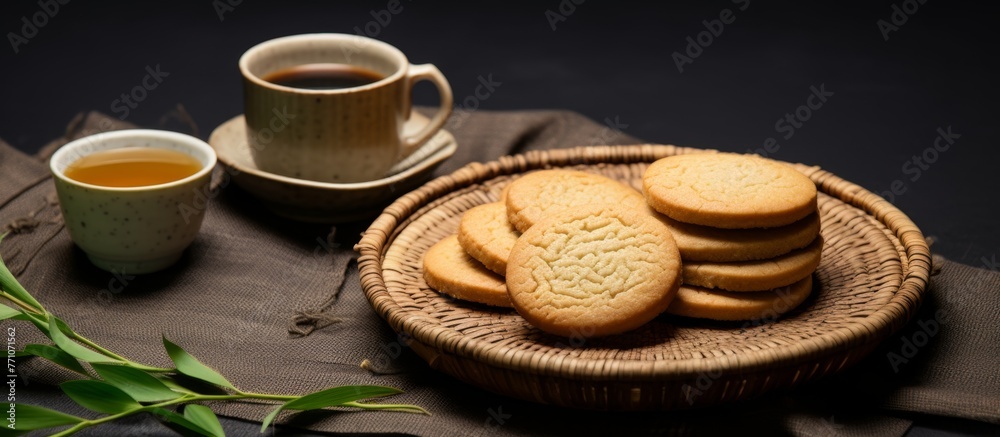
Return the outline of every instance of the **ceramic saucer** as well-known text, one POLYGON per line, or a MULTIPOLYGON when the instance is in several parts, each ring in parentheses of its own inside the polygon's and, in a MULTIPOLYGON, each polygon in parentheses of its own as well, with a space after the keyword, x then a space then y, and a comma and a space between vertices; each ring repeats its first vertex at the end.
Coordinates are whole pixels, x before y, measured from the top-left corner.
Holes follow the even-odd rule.
MULTIPOLYGON (((451 133, 442 129, 408 157, 392 168, 384 178, 372 181, 353 183, 331 183, 292 178, 262 171, 254 164, 246 138, 246 126, 244 116, 240 115, 225 122, 213 131, 208 142, 216 152, 219 161, 226 166, 233 182, 260 200, 268 209, 281 216, 299 221, 329 223, 341 223, 354 221, 374 216, 395 199, 417 187, 428 179, 436 168, 456 151, 457 145, 451 133)), ((404 128, 407 132, 415 131, 428 122, 427 118, 414 112, 404 128)))

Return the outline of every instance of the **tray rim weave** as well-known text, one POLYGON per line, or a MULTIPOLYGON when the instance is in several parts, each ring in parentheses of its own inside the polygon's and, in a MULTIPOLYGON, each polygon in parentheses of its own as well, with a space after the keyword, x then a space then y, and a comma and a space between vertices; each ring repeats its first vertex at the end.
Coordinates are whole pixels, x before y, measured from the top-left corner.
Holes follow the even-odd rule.
POLYGON ((481 340, 472 339, 419 317, 405 317, 398 311, 402 309, 389 295, 382 273, 383 256, 398 232, 397 227, 412 214, 444 195, 500 176, 516 174, 538 169, 582 165, 642 163, 677 154, 716 152, 709 149, 647 144, 630 146, 595 146, 527 152, 485 163, 473 162, 448 175, 438 177, 395 201, 370 225, 355 248, 360 254, 358 263, 363 291, 376 312, 398 332, 405 332, 418 342, 454 356, 513 371, 572 379, 620 381, 642 381, 684 379, 706 372, 735 369, 743 373, 764 372, 801 364, 842 353, 846 363, 852 352, 869 351, 871 346, 896 332, 911 319, 920 305, 930 277, 931 255, 922 233, 906 215, 889 202, 862 187, 815 166, 794 165, 815 182, 819 190, 869 214, 889 229, 905 249, 905 259, 901 259, 903 280, 892 299, 873 313, 848 326, 789 345, 757 351, 717 356, 674 360, 642 360, 606 359, 613 371, 581 373, 579 366, 594 360, 567 356, 551 357, 537 363, 519 356, 534 352, 505 346, 487 349, 468 347, 481 340))

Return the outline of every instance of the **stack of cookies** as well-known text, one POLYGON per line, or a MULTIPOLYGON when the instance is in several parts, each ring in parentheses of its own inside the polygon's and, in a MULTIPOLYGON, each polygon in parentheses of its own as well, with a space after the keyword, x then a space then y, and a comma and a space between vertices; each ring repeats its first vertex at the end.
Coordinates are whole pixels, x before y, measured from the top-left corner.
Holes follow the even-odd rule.
POLYGON ((499 202, 477 206, 464 213, 457 233, 431 247, 424 258, 424 278, 430 287, 457 298, 497 306, 512 307, 530 323, 547 332, 568 336, 596 337, 621 333, 641 326, 662 313, 718 320, 746 320, 781 314, 799 305, 812 290, 811 276, 819 262, 821 248, 815 186, 809 179, 787 165, 757 157, 722 153, 669 157, 650 165, 643 178, 644 194, 608 177, 578 171, 546 170, 526 174, 506 187, 499 202))
POLYGON ((510 184, 504 191, 501 202, 476 206, 463 215, 457 235, 444 239, 429 250, 424 261, 425 280, 432 288, 455 297, 487 304, 512 307, 531 324, 545 331, 566 336, 605 336, 635 329, 661 314, 671 302, 680 284, 680 254, 667 227, 651 215, 642 194, 630 187, 607 177, 578 171, 546 170, 528 174, 510 184))
POLYGON ((820 222, 816 207, 817 191, 811 180, 788 165, 755 156, 721 153, 670 156, 651 164, 643 175, 643 192, 651 208, 670 229, 678 245, 683 261, 683 285, 667 312, 675 315, 720 320, 747 320, 775 317, 796 307, 808 296, 812 288, 812 274, 819 264, 823 241, 819 235, 820 222))

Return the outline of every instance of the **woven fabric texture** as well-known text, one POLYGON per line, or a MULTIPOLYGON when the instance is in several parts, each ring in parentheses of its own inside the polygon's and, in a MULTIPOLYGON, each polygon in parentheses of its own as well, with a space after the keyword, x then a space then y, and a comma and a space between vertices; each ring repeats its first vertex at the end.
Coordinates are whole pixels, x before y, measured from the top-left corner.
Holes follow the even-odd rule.
MULTIPOLYGON (((924 305, 911 323, 854 368, 817 383, 740 404, 687 412, 621 413, 588 412, 533 404, 479 390, 433 370, 408 348, 409 339, 396 335, 371 307, 362 292, 353 247, 367 223, 337 226, 306 225, 275 217, 217 171, 211 200, 200 235, 176 265, 162 272, 139 276, 112 274, 93 267, 65 231, 44 156, 66 141, 96 132, 130 127, 95 112, 74 119, 64 138, 57 139, 37 156, 26 156, 0 141, 0 228, 11 233, 0 246, 0 255, 19 279, 46 307, 90 338, 126 356, 155 365, 169 365, 159 340, 162 333, 226 376, 243 390, 296 394, 344 384, 390 385, 406 391, 390 401, 417 404, 432 412, 432 416, 373 412, 324 412, 282 416, 281 424, 318 431, 352 433, 400 433, 420 435, 591 434, 603 431, 618 434, 733 432, 754 431, 801 435, 902 435, 916 413, 1000 424, 1000 380, 996 365, 1000 347, 994 335, 1000 322, 1000 273, 938 259, 924 305)), ((612 127, 566 111, 475 112, 460 114, 447 125, 459 143, 459 151, 436 172, 444 175, 467 163, 532 150, 639 142, 612 127)), ((19 373, 31 384, 56 384, 68 376, 37 358, 19 363, 19 373)), ((214 406, 220 415, 260 421, 270 408, 234 403, 214 406)), ((3 326, 16 326, 20 345, 45 340, 30 325, 5 320, 3 326)), ((149 421, 132 421, 122 432, 147 427, 149 421)))

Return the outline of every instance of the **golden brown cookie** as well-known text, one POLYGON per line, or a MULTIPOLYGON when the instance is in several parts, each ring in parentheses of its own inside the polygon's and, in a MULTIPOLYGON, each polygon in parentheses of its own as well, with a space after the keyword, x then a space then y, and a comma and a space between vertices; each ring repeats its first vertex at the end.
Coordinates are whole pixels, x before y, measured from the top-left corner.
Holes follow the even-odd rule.
POLYGON ((666 312, 674 315, 697 318, 728 321, 774 319, 800 305, 808 297, 812 290, 812 275, 788 286, 766 291, 734 293, 683 284, 666 312))
POLYGON ((424 278, 428 285, 438 291, 456 298, 496 306, 507 307, 511 306, 503 279, 487 269, 477 261, 468 256, 459 244, 456 235, 451 235, 440 241, 431 247, 424 256, 424 278))
POLYGON ((753 155, 744 155, 729 153, 703 153, 665 157, 651 164, 643 174, 643 191, 649 204, 656 210, 677 221, 727 229, 768 228, 789 225, 816 211, 817 193, 815 185, 810 179, 787 164, 753 155))
POLYGON ((506 203, 508 220, 518 231, 524 232, 547 215, 581 207, 598 205, 617 206, 645 211, 645 200, 639 192, 621 182, 599 175, 577 171, 565 170, 543 170, 528 174, 512 182, 507 191, 506 203))
POLYGON ((625 332, 643 325, 666 309, 675 294, 680 278, 680 255, 667 227, 641 210, 605 206, 568 209, 548 216, 533 226, 518 239, 510 255, 507 271, 507 284, 513 306, 529 323, 547 332, 565 336, 603 336, 625 332))
POLYGON ((507 259, 513 246, 520 234, 507 220, 506 208, 504 204, 497 202, 477 206, 465 212, 461 219, 458 234, 458 240, 462 248, 472 257, 494 272, 502 275, 506 274, 507 259))
POLYGON ((683 267, 683 283, 692 285, 738 292, 749 292, 772 289, 792 284, 811 274, 820 263, 823 241, 821 237, 817 237, 809 246, 772 259, 726 263, 696 262, 685 261, 683 267))
POLYGON ((679 222, 655 211, 650 208, 652 214, 666 224, 671 230, 685 263, 691 261, 727 262, 757 260, 772 258, 806 246, 814 240, 819 233, 820 227, 819 215, 814 213, 789 225, 775 228, 735 229, 724 229, 679 222))

